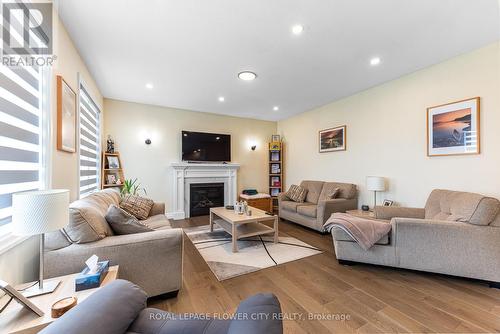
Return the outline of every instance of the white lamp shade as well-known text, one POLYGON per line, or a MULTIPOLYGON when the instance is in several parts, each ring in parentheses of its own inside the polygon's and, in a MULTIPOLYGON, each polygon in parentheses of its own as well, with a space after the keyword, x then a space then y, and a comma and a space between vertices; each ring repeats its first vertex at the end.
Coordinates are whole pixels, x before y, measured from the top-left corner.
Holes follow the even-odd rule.
POLYGON ((381 177, 373 176, 369 176, 366 178, 366 182, 367 190, 372 191, 385 191, 385 178, 381 177))
POLYGON ((12 217, 13 227, 13 234, 22 236, 42 234, 58 230, 66 226, 69 221, 69 190, 60 189, 58 190, 47 190, 27 192, 13 194, 12 201, 13 213, 12 217))

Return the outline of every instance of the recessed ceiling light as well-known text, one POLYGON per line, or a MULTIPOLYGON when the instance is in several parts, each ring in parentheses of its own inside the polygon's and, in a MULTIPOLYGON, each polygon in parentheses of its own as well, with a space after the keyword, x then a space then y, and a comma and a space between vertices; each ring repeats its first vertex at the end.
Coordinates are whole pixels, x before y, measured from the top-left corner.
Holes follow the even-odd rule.
POLYGON ((279 109, 279 107, 278 106, 274 106, 273 109, 274 111, 278 111, 279 109))
POLYGON ((380 64, 381 63, 381 59, 379 57, 375 57, 370 60, 370 65, 372 66, 376 66, 380 64))
POLYGON ((294 25, 292 28, 292 33, 296 35, 300 35, 303 32, 304 28, 302 25, 294 25))
POLYGON ((154 87, 155 86, 151 83, 148 83, 144 86, 148 89, 153 89, 154 87))
POLYGON ((257 76, 254 72, 248 71, 243 71, 239 73, 238 72, 238 77, 242 80, 246 81, 250 81, 254 80, 257 76))
POLYGON ((218 99, 219 102, 224 102, 225 100, 226 99, 222 96, 221 95, 218 99))
POLYGON ((216 140, 220 140, 220 137, 216 137, 216 140))

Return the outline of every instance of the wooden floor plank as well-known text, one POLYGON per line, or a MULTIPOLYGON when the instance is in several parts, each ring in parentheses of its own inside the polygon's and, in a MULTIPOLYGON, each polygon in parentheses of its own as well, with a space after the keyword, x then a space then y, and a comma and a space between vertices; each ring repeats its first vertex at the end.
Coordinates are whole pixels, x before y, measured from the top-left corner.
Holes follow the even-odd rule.
MULTIPOLYGON (((280 236, 292 236, 321 249, 324 253, 220 282, 215 277, 191 241, 185 236, 183 287, 177 298, 169 299, 156 298, 149 301, 149 306, 173 312, 217 313, 234 312, 241 300, 260 292, 273 292, 279 299, 285 316, 284 325, 285 333, 430 333, 434 332, 459 333, 500 332, 500 290, 490 289, 483 283, 439 275, 368 265, 343 266, 338 263, 335 257, 331 236, 321 234, 294 224, 280 221, 280 236), (320 318, 326 314, 349 314, 349 320, 342 321, 320 318)), ((191 227, 209 224, 207 216, 172 222, 173 227, 191 227)))

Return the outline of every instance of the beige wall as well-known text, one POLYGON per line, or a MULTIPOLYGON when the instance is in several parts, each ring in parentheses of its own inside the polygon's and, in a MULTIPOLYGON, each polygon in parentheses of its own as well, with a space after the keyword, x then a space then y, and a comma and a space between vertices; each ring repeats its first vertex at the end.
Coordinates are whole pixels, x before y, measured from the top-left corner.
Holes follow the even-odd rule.
MULTIPOLYGON (((51 145, 49 153, 50 158, 51 188, 62 188, 70 190, 71 201, 78 197, 78 160, 77 153, 69 153, 57 151, 56 146, 56 126, 57 122, 56 95, 56 75, 61 75, 76 93, 78 88, 78 73, 79 73, 95 98, 97 103, 102 106, 102 95, 85 65, 62 23, 55 17, 54 54, 58 56, 50 75, 51 85, 50 98, 51 132, 50 137, 51 145)), ((38 238, 31 238, 0 255, 0 278, 14 284, 34 280, 38 274, 38 260, 39 256, 38 245, 38 238)))
POLYGON ((287 144, 286 159, 286 176, 288 185, 304 179, 333 180, 357 183, 361 191, 360 203, 373 203, 373 194, 365 191, 365 177, 369 175, 386 176, 389 180, 389 190, 378 198, 392 199, 404 205, 423 206, 428 193, 435 188, 443 188, 472 191, 500 197, 500 179, 499 175, 500 157, 500 132, 498 127, 500 123, 500 44, 494 44, 406 76, 396 80, 288 119, 278 123, 278 132, 283 135, 287 144), (426 108, 432 106, 473 97, 481 96, 481 154, 476 156, 426 157, 426 108), (318 153, 318 130, 347 124, 347 152, 318 153))
POLYGON ((276 123, 190 111, 105 99, 104 103, 105 117, 105 135, 110 134, 116 142, 116 148, 120 153, 126 178, 137 178, 147 190, 149 196, 155 200, 167 202, 167 212, 172 208, 172 185, 170 163, 181 161, 181 130, 187 130, 231 134, 232 142, 232 162, 240 163, 241 167, 238 174, 238 188, 256 188, 260 191, 268 192, 267 186, 268 168, 267 143, 276 130, 276 123), (144 143, 145 137, 151 137, 153 143, 149 146, 144 143), (251 142, 256 142, 257 147, 256 151, 250 151, 251 142))
POLYGON ((70 197, 72 201, 77 199, 79 187, 78 180, 78 154, 59 151, 56 148, 57 141, 56 130, 57 119, 56 92, 57 83, 56 76, 61 75, 74 91, 78 94, 78 73, 90 91, 95 101, 102 110, 103 98, 95 82, 79 54, 66 30, 59 20, 57 23, 55 46, 54 52, 57 56, 57 60, 52 70, 51 83, 51 111, 53 129, 52 130, 52 164, 51 168, 52 184, 52 188, 62 188, 70 190, 70 197))

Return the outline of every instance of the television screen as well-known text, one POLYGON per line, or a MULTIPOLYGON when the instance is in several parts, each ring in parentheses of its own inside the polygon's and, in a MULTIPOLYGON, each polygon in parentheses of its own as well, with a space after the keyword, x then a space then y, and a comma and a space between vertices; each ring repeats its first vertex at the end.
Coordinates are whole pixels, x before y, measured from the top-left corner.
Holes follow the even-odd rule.
POLYGON ((231 162, 231 139, 230 135, 207 133, 184 131, 182 131, 182 161, 195 161, 218 162, 231 162))

